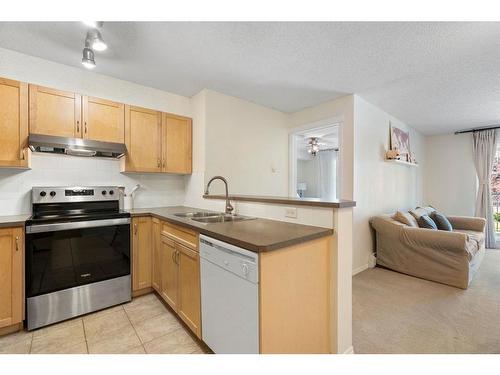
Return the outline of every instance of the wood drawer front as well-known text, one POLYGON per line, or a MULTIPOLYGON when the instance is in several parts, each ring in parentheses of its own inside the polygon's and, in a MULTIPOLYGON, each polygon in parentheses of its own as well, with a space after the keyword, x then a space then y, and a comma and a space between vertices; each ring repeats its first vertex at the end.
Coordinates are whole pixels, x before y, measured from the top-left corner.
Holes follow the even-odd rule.
POLYGON ((180 226, 166 222, 162 222, 162 234, 187 247, 193 250, 198 251, 198 233, 190 229, 180 226))

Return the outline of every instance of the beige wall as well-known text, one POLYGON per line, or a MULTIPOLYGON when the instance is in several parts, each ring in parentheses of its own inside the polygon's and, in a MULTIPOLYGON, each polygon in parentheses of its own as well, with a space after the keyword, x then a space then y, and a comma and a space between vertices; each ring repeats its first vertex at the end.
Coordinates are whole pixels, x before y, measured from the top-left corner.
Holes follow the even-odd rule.
MULTIPOLYGON (((231 194, 239 194, 286 196, 288 192, 288 142, 287 115, 278 111, 240 99, 209 90, 205 90, 206 99, 206 118, 205 181, 216 175, 222 175, 228 180, 231 194)), ((223 185, 219 182, 212 184, 211 192, 223 192, 223 185)))
POLYGON ((435 207, 446 214, 451 215, 456 215, 473 216, 477 189, 477 178, 473 161, 472 138, 471 132, 467 134, 457 135, 452 134, 429 136, 425 138, 427 156, 428 162, 425 169, 425 183, 424 192, 425 202, 435 207))
POLYGON ((355 95, 354 107, 355 141, 354 199, 357 203, 354 213, 354 226, 353 270, 357 272, 367 267, 370 255, 374 250, 374 237, 369 225, 370 217, 383 213, 388 213, 401 209, 407 209, 423 203, 424 171, 426 162, 425 139, 423 135, 382 110, 355 95), (419 167, 414 167, 386 162, 383 157, 385 152, 389 147, 389 135, 390 123, 410 132, 410 146, 419 163, 419 167))
POLYGON ((290 114, 288 125, 290 129, 299 128, 305 125, 327 119, 334 118, 342 122, 340 130, 340 143, 341 147, 340 154, 340 197, 344 199, 353 199, 353 184, 354 178, 353 174, 354 164, 354 111, 354 95, 347 95, 325 103, 290 114))

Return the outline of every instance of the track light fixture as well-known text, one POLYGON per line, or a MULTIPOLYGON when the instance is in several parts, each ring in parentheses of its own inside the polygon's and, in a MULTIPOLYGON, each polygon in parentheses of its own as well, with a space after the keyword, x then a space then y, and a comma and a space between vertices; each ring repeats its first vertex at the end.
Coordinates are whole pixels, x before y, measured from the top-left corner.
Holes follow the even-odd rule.
POLYGON ((83 54, 82 63, 85 67, 89 69, 93 69, 96 65, 94 55, 94 51, 100 52, 106 50, 107 46, 103 39, 101 34, 98 28, 102 28, 104 22, 100 21, 83 21, 83 23, 91 28, 87 33, 85 41, 85 46, 83 50, 83 54))
POLYGON ((100 32, 96 29, 92 29, 87 32, 86 41, 88 40, 91 48, 96 51, 100 52, 106 50, 107 46, 102 37, 100 32))
POLYGON ((86 42, 83 51, 82 63, 87 69, 91 69, 95 68, 96 64, 95 65, 94 53, 92 49, 90 47, 89 43, 86 42))

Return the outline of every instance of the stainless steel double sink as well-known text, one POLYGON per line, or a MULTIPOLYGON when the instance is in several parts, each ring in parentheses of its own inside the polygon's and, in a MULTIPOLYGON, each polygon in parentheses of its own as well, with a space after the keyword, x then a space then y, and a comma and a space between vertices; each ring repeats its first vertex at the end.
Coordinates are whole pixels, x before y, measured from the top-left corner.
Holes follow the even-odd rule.
POLYGON ((178 217, 188 218, 194 221, 205 223, 215 223, 232 222, 248 220, 255 219, 250 217, 235 215, 231 215, 223 213, 217 212, 212 212, 201 211, 197 212, 191 212, 179 213, 173 214, 178 217))

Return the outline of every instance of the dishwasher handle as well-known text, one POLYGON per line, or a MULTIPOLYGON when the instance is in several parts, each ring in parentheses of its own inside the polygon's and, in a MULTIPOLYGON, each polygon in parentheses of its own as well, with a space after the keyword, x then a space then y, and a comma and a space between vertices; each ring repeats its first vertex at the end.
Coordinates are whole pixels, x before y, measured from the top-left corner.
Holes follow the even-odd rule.
MULTIPOLYGON (((239 251, 235 251, 230 248, 219 245, 209 241, 203 238, 200 238, 200 244, 204 244, 213 248, 231 255, 246 259, 246 260, 251 262, 255 262, 256 260, 255 256, 248 255, 244 253, 239 251)), ((244 249, 240 249, 238 250, 242 250, 244 249)))

